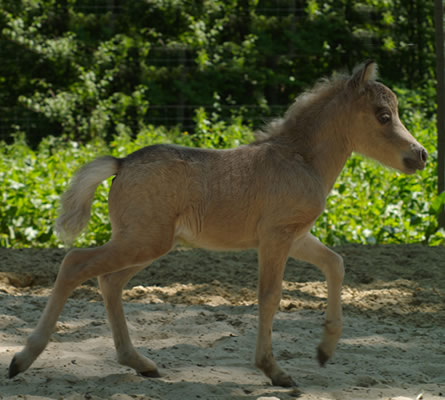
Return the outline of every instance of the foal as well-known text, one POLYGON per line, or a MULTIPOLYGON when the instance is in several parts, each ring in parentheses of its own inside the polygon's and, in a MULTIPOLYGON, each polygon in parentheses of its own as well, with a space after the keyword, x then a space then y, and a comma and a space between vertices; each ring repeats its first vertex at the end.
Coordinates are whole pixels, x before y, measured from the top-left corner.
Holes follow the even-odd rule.
POLYGON ((255 363, 271 380, 274 385, 289 386, 296 385, 291 377, 279 367, 273 356, 271 338, 273 318, 280 301, 284 266, 289 256, 315 264, 322 270, 327 280, 328 294, 327 310, 322 339, 318 347, 318 360, 322 366, 332 356, 342 330, 341 288, 344 272, 342 257, 319 242, 309 231, 324 208, 326 199, 337 177, 351 153, 355 151, 375 159, 388 166, 409 174, 425 167, 427 152, 411 135, 399 120, 396 95, 376 79, 376 63, 368 62, 356 69, 354 74, 320 82, 311 90, 299 96, 282 119, 276 120, 261 133, 262 138, 251 144, 228 150, 193 149, 169 145, 154 145, 139 150, 122 159, 109 156, 97 159, 83 167, 75 176, 68 191, 62 196, 62 210, 55 226, 64 239, 71 240, 86 227, 95 190, 101 181, 115 174, 109 195, 109 213, 112 226, 112 239, 106 244, 97 248, 71 250, 63 260, 53 291, 37 326, 29 337, 23 350, 15 355, 8 370, 10 378, 26 370, 45 348, 66 300, 76 287, 90 278, 98 277, 114 339, 119 363, 134 368, 138 373, 148 377, 160 376, 155 363, 137 352, 131 343, 124 314, 121 298, 123 288, 132 276, 168 251, 179 241, 210 249, 238 249, 257 248, 259 256, 259 282, 258 287, 259 321, 255 363))

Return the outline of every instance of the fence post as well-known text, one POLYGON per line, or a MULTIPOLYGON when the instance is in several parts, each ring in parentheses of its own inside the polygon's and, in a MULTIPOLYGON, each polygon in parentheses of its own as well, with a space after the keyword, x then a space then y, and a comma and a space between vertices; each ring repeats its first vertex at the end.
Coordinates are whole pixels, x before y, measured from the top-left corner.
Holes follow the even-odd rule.
MULTIPOLYGON (((437 142, 437 151, 438 188, 438 194, 442 193, 445 189, 445 72, 444 49, 444 25, 443 20, 444 16, 443 5, 443 0, 435 0, 435 22, 436 66, 437 88, 437 133, 438 137, 437 142)), ((440 227, 445 228, 445 211, 443 206, 438 221, 440 227)))

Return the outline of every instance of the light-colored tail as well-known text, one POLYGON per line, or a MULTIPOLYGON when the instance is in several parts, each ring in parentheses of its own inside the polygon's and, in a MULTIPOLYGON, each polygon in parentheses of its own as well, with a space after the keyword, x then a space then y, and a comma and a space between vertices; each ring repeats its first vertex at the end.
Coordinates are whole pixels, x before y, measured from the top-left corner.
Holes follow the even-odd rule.
POLYGON ((84 166, 76 173, 71 182, 68 190, 62 195, 60 213, 55 224, 55 229, 58 236, 67 244, 72 243, 77 235, 85 228, 90 217, 91 207, 95 191, 100 183, 104 180, 117 173, 120 164, 120 160, 111 156, 106 156, 97 159, 84 166))

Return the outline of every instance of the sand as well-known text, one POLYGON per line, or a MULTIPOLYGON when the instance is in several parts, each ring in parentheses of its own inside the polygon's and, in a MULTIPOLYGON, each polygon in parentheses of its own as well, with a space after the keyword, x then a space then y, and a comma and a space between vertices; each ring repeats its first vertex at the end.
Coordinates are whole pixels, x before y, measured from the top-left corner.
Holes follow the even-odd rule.
POLYGON ((369 246, 348 245, 335 249, 345 257, 346 275, 343 293, 345 328, 336 353, 325 368, 319 368, 315 358, 315 349, 320 339, 326 303, 326 286, 322 275, 312 266, 290 260, 286 269, 283 298, 275 320, 273 338, 275 356, 299 385, 298 389, 275 388, 253 364, 257 319, 256 292, 256 252, 217 253, 200 250, 178 249, 140 273, 130 282, 124 294, 126 312, 133 341, 139 350, 157 363, 163 377, 150 380, 137 375, 130 369, 117 364, 112 340, 99 290, 95 281, 88 282, 75 291, 67 304, 48 347, 28 371, 11 380, 7 379, 7 369, 13 354, 19 350, 36 324, 48 296, 64 251, 59 249, 0 249, 0 369, 0 399, 113 399, 117 400, 144 399, 304 399, 309 400, 440 399, 445 398, 445 249, 413 245, 369 246))

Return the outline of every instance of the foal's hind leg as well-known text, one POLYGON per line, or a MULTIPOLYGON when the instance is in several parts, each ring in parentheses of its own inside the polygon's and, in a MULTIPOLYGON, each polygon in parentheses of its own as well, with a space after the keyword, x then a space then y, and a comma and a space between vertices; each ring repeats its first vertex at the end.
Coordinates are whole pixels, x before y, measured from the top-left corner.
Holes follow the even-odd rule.
POLYGON ((133 256, 132 248, 127 244, 114 240, 101 247, 90 249, 75 249, 68 253, 62 263, 51 295, 36 328, 29 337, 23 350, 15 355, 10 365, 9 372, 10 378, 27 369, 45 348, 48 342, 67 299, 75 288, 83 282, 94 277, 136 265, 140 265, 153 258, 140 253, 133 256))
POLYGON ((144 267, 135 267, 109 274, 98 277, 110 324, 117 353, 118 361, 120 364, 128 366, 136 370, 139 374, 149 377, 160 377, 155 363, 149 359, 139 354, 134 347, 130 338, 127 326, 122 303, 122 291, 124 287, 134 274, 135 274, 144 267))
POLYGON ((326 277, 328 290, 328 298, 326 314, 322 340, 318 347, 317 354, 319 363, 323 366, 332 355, 335 349, 341 334, 343 323, 341 301, 341 289, 344 276, 344 267, 342 257, 322 244, 319 240, 309 233, 305 237, 295 242, 290 251, 289 255, 297 259, 311 263, 319 267, 326 277))

